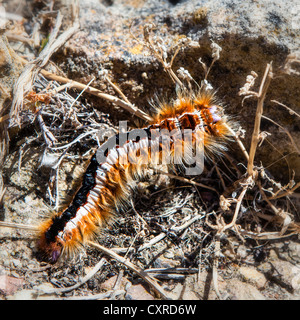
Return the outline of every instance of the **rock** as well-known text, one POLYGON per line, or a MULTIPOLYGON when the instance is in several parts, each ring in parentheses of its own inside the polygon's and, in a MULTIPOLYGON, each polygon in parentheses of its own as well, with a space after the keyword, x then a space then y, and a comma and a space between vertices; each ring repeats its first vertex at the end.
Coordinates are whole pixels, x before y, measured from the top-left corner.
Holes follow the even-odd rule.
POLYGON ((291 259, 296 262, 299 263, 300 263, 300 243, 295 242, 291 242, 289 245, 289 251, 288 253, 291 259))
POLYGON ((240 275, 244 281, 249 283, 255 285, 256 288, 260 289, 264 288, 267 282, 267 280, 264 274, 260 272, 256 269, 252 267, 240 267, 238 271, 240 275))
POLYGON ((164 257, 160 257, 156 259, 154 264, 154 268, 174 268, 179 266, 180 264, 180 262, 176 260, 170 259, 164 257))
POLYGON ((144 287, 140 284, 136 285, 133 285, 128 289, 126 294, 125 297, 126 300, 154 300, 154 297, 146 291, 144 287))
POLYGON ((291 292, 296 291, 294 290, 299 291, 300 287, 300 278, 299 273, 300 275, 300 265, 296 265, 296 266, 287 261, 282 261, 278 260, 272 262, 272 273, 269 273, 269 275, 273 280, 286 289, 291 292))
POLYGON ((194 280, 196 279, 193 277, 187 277, 185 281, 184 280, 184 285, 181 283, 176 282, 172 283, 167 283, 163 288, 167 293, 168 297, 172 299, 173 300, 199 300, 202 293, 203 292, 196 292, 195 284, 194 280))
POLYGON ((199 298, 197 294, 195 292, 191 291, 184 291, 183 295, 182 296, 182 300, 199 300, 199 298))
POLYGON ((252 285, 248 283, 246 283, 236 279, 232 279, 226 282, 226 293, 230 296, 227 298, 234 300, 266 300, 266 299, 259 290, 252 285))
POLYGON ((272 269, 272 265, 271 263, 267 261, 268 262, 263 263, 257 267, 257 269, 258 271, 263 273, 265 275, 270 275, 272 273, 273 267, 272 269))
POLYGON ((14 294, 7 297, 8 300, 31 300, 35 299, 34 291, 33 290, 25 289, 20 291, 19 291, 14 294))
POLYGON ((167 250, 164 254, 163 256, 167 259, 174 259, 174 254, 173 250, 167 250))
POLYGON ((247 250, 247 247, 244 245, 242 244, 238 246, 237 252, 237 256, 241 259, 246 259, 246 258, 249 254, 247 250))
POLYGON ((58 297, 58 295, 54 293, 48 294, 36 294, 37 290, 43 292, 41 291, 45 291, 45 292, 53 290, 55 287, 50 283, 44 283, 37 286, 35 286, 33 290, 32 290, 34 298, 34 299, 39 300, 52 300, 58 297))
MULTIPOLYGON (((101 289, 109 291, 110 290, 112 290, 115 284, 117 279, 117 275, 115 275, 110 278, 102 283, 101 285, 101 289)), ((127 279, 123 277, 122 277, 120 285, 120 289, 124 289, 129 287, 131 284, 131 282, 127 279)))
POLYGON ((21 290, 12 295, 8 296, 8 300, 52 300, 58 297, 58 295, 54 293, 45 295, 46 294, 39 294, 39 290, 42 291, 46 291, 53 290, 54 286, 52 284, 48 283, 43 283, 43 284, 36 286, 32 289, 27 289, 21 290))
POLYGON ((168 297, 169 297, 173 300, 179 300, 181 297, 184 289, 182 284, 180 283, 172 283, 168 282, 163 286, 163 290, 164 289, 166 293, 167 291, 168 297))
MULTIPOLYGON (((298 11, 298 0, 293 0, 279 3, 275 0, 262 1, 218 0, 204 0, 197 3, 187 0, 177 1, 175 6, 171 1, 160 1, 156 0, 140 1, 134 3, 122 0, 113 1, 110 5, 96 0, 91 0, 80 3, 80 12, 81 30, 66 44, 67 57, 61 57, 60 66, 63 70, 67 70, 69 78, 87 82, 94 76, 93 85, 107 92, 111 90, 100 76, 100 65, 108 70, 110 76, 134 104, 148 111, 148 99, 155 94, 171 97, 174 92, 174 85, 157 61, 137 39, 142 40, 143 28, 147 23, 155 26, 155 37, 160 38, 169 61, 174 51, 172 47, 177 45, 183 39, 190 39, 175 59, 173 66, 175 73, 181 67, 185 68, 198 83, 205 77, 199 59, 209 65, 212 60, 211 42, 215 41, 222 49, 220 57, 211 70, 209 80, 227 106, 227 112, 237 118, 246 131, 245 144, 249 147, 256 109, 254 101, 246 100, 242 107, 242 97, 238 95, 239 90, 245 83, 246 78, 253 69, 259 76, 255 86, 256 90, 263 75, 267 62, 273 61, 274 73, 279 76, 274 78, 268 92, 271 99, 280 101, 293 108, 299 113, 298 97, 296 93, 300 85, 300 79, 295 72, 291 71, 287 74, 280 73, 286 59, 290 53, 296 53, 300 45, 298 11)), ((286 154, 293 152, 288 157, 290 169, 295 169, 295 181, 300 179, 300 164, 291 144, 286 142, 286 136, 272 123, 264 120, 264 130, 273 134, 268 138, 279 150, 275 151, 265 142, 257 154, 265 165, 272 163, 271 172, 274 176, 281 178, 287 175, 287 166, 278 161, 278 152, 286 154)), ((295 123, 295 117, 267 100, 268 117, 274 118, 291 133, 296 144, 300 145, 300 134, 295 123)), ((101 108, 109 112, 116 120, 125 119, 129 117, 122 109, 114 110, 104 100, 101 108)))
POLYGON ((23 286, 24 282, 24 280, 20 278, 16 278, 3 274, 1 275, 0 276, 0 293, 6 296, 14 294, 15 292, 23 286))
POLYGON ((11 265, 12 263, 13 267, 18 268, 19 267, 21 263, 20 260, 16 259, 12 259, 11 261, 11 265))
MULTIPOLYGON (((217 300, 218 298, 213 287, 212 279, 212 275, 206 271, 202 271, 199 275, 195 274, 187 276, 185 280, 184 285, 180 293, 180 297, 186 300, 188 299, 199 300, 217 300)), ((225 287, 226 283, 219 275, 218 280, 218 284, 219 290, 223 296, 225 291, 225 287)))
POLYGON ((291 283, 292 287, 296 294, 300 294, 300 272, 299 268, 297 268, 296 273, 296 275, 292 278, 291 283))

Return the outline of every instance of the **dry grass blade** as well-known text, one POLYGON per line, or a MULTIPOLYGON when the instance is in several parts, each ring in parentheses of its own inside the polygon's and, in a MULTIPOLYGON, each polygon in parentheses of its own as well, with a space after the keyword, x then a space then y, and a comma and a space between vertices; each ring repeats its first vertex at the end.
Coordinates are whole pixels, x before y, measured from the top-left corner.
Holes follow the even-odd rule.
POLYGON ((4 186, 2 175, 1 171, 0 174, 0 205, 1 205, 3 197, 5 193, 6 189, 4 186))
POLYGON ((157 236, 152 239, 147 243, 142 246, 139 247, 138 252, 142 251, 153 246, 156 242, 157 243, 165 238, 168 235, 164 232, 161 233, 157 236))
POLYGON ((1 117, 0 118, 0 123, 6 121, 8 118, 9 120, 9 115, 7 115, 9 114, 5 115, 1 117))
POLYGON ((198 273, 198 268, 190 268, 171 267, 167 268, 155 268, 145 269, 144 272, 151 273, 177 273, 186 275, 187 274, 193 274, 198 273))
POLYGON ((244 145, 240 139, 236 132, 234 132, 234 130, 228 126, 227 127, 227 128, 234 138, 238 144, 247 161, 249 160, 249 155, 244 145))
POLYGON ((276 100, 271 100, 271 102, 273 102, 287 109, 291 115, 295 115, 299 118, 300 118, 300 114, 299 114, 292 109, 285 105, 286 104, 281 103, 276 100))
POLYGON ((39 69, 45 66, 48 62, 51 55, 55 52, 78 30, 79 26, 77 22, 70 28, 64 32, 56 39, 59 30, 62 22, 62 15, 58 12, 56 23, 54 28, 50 35, 49 40, 47 44, 40 54, 39 57, 32 61, 28 62, 16 83, 13 90, 13 100, 10 112, 11 126, 14 121, 16 125, 20 125, 19 112, 22 110, 24 93, 29 91, 32 85, 33 80, 39 69))
POLYGON ((5 35, 9 41, 18 41, 23 42, 29 45, 32 45, 34 41, 33 40, 33 39, 26 37, 21 35, 15 34, 9 31, 7 31, 6 30, 5 35))
POLYGON ((44 139, 47 145, 47 146, 52 147, 57 141, 57 140, 51 132, 47 127, 44 121, 40 111, 39 110, 36 116, 38 122, 42 131, 44 139))
POLYGON ((223 299, 219 290, 218 281, 218 263, 221 251, 220 242, 220 238, 221 234, 222 233, 218 232, 215 238, 215 243, 213 260, 212 277, 214 287, 217 297, 221 300, 223 299))
MULTIPOLYGON (((196 215, 191 218, 183 224, 179 226, 172 226, 170 229, 171 232, 179 233, 186 229, 194 223, 199 220, 204 218, 204 215, 203 215, 200 214, 196 215)), ((168 236, 166 232, 162 232, 157 236, 155 237, 145 244, 141 246, 138 248, 138 252, 140 252, 146 249, 151 247, 155 244, 161 241, 168 236)))
POLYGON ((267 90, 271 81, 272 77, 272 65, 270 62, 266 67, 262 82, 261 83, 259 91, 257 95, 258 100, 255 120, 254 127, 249 155, 249 158, 247 170, 249 176, 252 176, 254 171, 253 172, 254 164, 254 159, 256 151, 260 138, 260 129, 261 119, 263 112, 263 106, 267 90))
POLYGON ((293 235, 297 234, 297 232, 292 232, 288 234, 282 235, 281 232, 264 232, 258 233, 246 230, 240 228, 238 231, 240 234, 256 240, 275 240, 289 237, 293 235))
POLYGON ((28 230, 36 232, 39 230, 37 226, 22 224, 18 223, 6 222, 0 221, 0 228, 3 227, 13 228, 20 229, 28 230))
POLYGON ((204 218, 204 214, 200 215, 199 214, 194 216, 183 224, 179 226, 178 227, 174 226, 170 228, 170 231, 176 232, 178 233, 186 229, 194 223, 199 220, 204 218))
POLYGON ((287 196, 291 195, 294 191, 300 187, 300 182, 299 182, 296 184, 290 189, 285 191, 285 192, 269 197, 268 200, 273 200, 287 196))

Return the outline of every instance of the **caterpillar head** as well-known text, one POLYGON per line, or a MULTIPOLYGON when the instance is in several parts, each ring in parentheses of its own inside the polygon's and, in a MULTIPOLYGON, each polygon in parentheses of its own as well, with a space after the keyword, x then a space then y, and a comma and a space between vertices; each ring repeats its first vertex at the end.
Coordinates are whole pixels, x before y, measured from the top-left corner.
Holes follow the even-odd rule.
POLYGON ((51 227, 52 219, 51 219, 40 226, 40 232, 38 238, 37 244, 38 258, 44 261, 51 263, 55 263, 59 259, 62 254, 63 250, 63 244, 61 240, 60 240, 58 236, 53 237, 51 227))

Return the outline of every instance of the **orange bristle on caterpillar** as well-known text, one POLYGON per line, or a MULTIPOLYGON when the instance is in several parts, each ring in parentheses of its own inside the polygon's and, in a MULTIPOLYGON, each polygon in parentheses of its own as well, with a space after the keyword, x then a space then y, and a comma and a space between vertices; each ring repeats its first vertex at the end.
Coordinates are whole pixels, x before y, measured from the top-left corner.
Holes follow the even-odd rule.
MULTIPOLYGON (((218 104, 213 93, 207 91, 203 91, 196 94, 180 92, 175 100, 171 103, 160 103, 153 118, 147 127, 142 128, 145 136, 133 139, 129 138, 130 132, 125 133, 125 140, 121 142, 121 133, 114 136, 115 144, 104 143, 93 156, 83 176, 82 182, 74 197, 68 207, 41 225, 38 246, 43 258, 51 262, 56 262, 63 253, 69 254, 75 251, 88 240, 94 237, 99 229, 115 216, 114 211, 128 201, 133 180, 145 175, 148 166, 154 158, 162 159, 162 143, 160 138, 153 138, 152 131, 159 132, 163 129, 183 131, 189 128, 193 134, 193 146, 202 143, 205 154, 209 157, 209 154, 221 154, 225 147, 226 141, 233 135, 228 127, 234 129, 235 123, 231 121, 224 115, 222 106, 218 104), (147 162, 143 157, 138 157, 135 162, 121 161, 125 157, 131 159, 137 154, 142 155, 142 150, 151 151, 147 153, 147 162), (104 160, 98 161, 99 153, 105 155, 104 160), (198 133, 201 132, 201 139, 198 133)), ((170 147, 170 156, 174 163, 176 143, 172 140, 170 147)), ((182 147, 185 142, 182 136, 178 136, 182 147)))

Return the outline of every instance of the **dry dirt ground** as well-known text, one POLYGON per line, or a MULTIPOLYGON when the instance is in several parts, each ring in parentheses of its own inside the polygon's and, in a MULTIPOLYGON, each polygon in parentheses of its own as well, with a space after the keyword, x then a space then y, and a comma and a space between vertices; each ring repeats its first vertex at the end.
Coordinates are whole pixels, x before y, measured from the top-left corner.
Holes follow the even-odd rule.
MULTIPOLYGON (((263 168, 259 157, 256 161, 261 175, 259 180, 265 192, 282 194, 288 191, 288 196, 272 200, 274 208, 264 199, 258 184, 250 188, 242 200, 236 223, 242 229, 232 228, 218 235, 216 227, 220 221, 229 224, 234 214, 235 204, 243 186, 239 184, 246 175, 247 164, 236 142, 232 140, 226 157, 207 162, 203 174, 199 177, 187 177, 183 180, 149 170, 149 176, 142 181, 138 181, 132 195, 132 200, 126 208, 117 214, 116 220, 101 231, 96 242, 109 249, 109 253, 87 246, 74 256, 53 265, 41 261, 37 258, 35 232, 19 228, 0 228, 0 299, 72 299, 79 297, 89 299, 107 299, 148 300, 161 298, 149 279, 155 279, 157 286, 165 293, 165 298, 178 299, 298 300, 300 296, 300 247, 299 236, 295 230, 288 229, 294 222, 299 224, 299 194, 293 197, 289 192, 293 187, 290 177, 279 181, 263 168), (225 209, 219 199, 222 194, 231 201, 231 208, 225 209), (259 239, 259 234, 266 234, 265 239, 259 239), (129 262, 136 267, 135 271, 131 268, 129 262), (118 253, 118 257, 113 257, 112 252, 118 253), (281 212, 289 214, 282 218, 281 212), (125 263, 120 257, 127 257, 125 263)), ((41 101, 36 104, 25 99, 24 108, 17 114, 22 126, 8 125, 1 119, 1 139, 5 140, 6 132, 10 135, 9 145, 2 166, 3 185, 0 192, 5 188, 0 207, 0 221, 31 226, 36 226, 53 212, 57 203, 74 193, 74 184, 82 175, 81 171, 98 145, 97 136, 91 131, 101 128, 117 129, 117 120, 128 118, 130 126, 137 120, 133 115, 86 93, 79 97, 80 89, 65 89, 56 93, 51 92, 51 100, 48 104, 41 101), (43 122, 37 116, 37 109, 41 110, 43 122)), ((175 92, 175 86, 157 61, 153 65, 149 62, 139 77, 142 60, 121 64, 119 59, 111 61, 106 55, 106 68, 117 85, 120 80, 122 91, 137 104, 140 95, 145 106, 147 94, 158 92, 154 81, 149 89, 149 77, 156 73, 159 82, 163 82, 169 90, 175 92), (118 73, 113 69, 119 67, 118 73)), ((86 76, 87 69, 91 70, 94 66, 89 56, 85 56, 72 47, 78 38, 74 37, 66 52, 63 45, 51 59, 60 67, 49 68, 51 72, 62 75, 87 84, 92 78, 86 76)), ((55 25, 57 11, 49 13, 37 0, 33 18, 42 19, 40 37, 48 35, 55 25)), ((37 92, 45 89, 47 93, 63 84, 46 78, 39 74, 35 79, 31 89, 37 92)), ((38 56, 41 48, 26 47, 24 38, 14 39, 12 44, 18 54, 29 57, 38 56)), ((97 88, 113 95, 117 94, 110 84, 95 72, 97 88)), ((11 33, 32 31, 34 23, 30 20, 25 23, 11 26, 11 33)), ((21 71, 13 59, 8 77, 14 78, 11 89, 21 71)), ((4 102, 0 117, 8 115, 11 103, 10 98, 4 102)), ((246 131, 246 137, 250 142, 255 115, 249 119, 251 129, 246 131)), ((196 50, 193 42, 187 56, 196 50)), ((185 61, 182 53, 179 63, 185 61)), ((143 111, 148 112, 151 107, 145 107, 143 111)), ((295 126, 299 119, 294 116, 295 126)), ((79 34, 79 44, 83 37, 79 34)), ((122 47, 117 42, 114 47, 122 47)))

